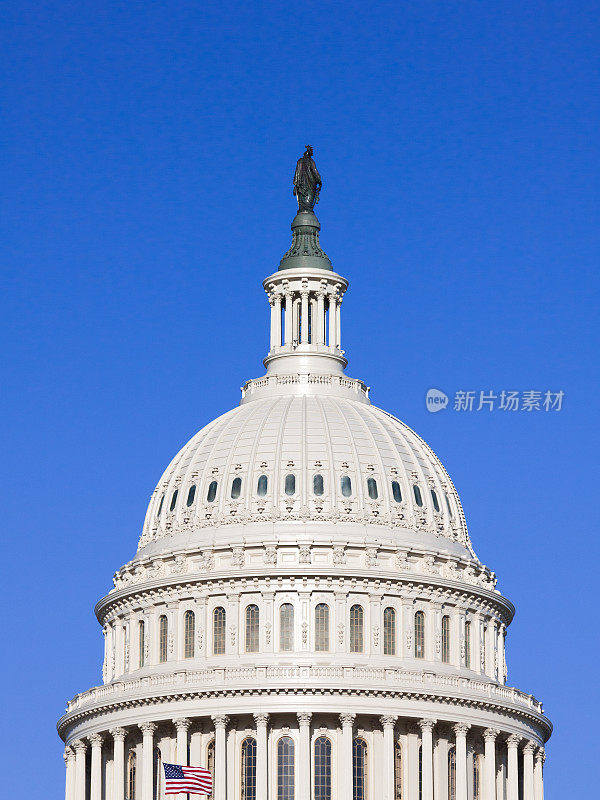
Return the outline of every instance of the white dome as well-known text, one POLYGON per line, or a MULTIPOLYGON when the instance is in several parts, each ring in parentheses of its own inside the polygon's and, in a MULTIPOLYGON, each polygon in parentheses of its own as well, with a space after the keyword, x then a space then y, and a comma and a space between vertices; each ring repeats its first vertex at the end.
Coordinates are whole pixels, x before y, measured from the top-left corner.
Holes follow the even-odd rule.
MULTIPOLYGON (((161 550, 174 546, 173 537, 178 535, 207 537, 209 528, 272 521, 321 522, 404 529, 404 538, 412 544, 427 544, 429 549, 446 550, 459 545, 473 555, 459 498, 448 475, 435 453, 414 431, 393 416, 365 402, 325 394, 275 395, 245 403, 221 416, 199 431, 172 461, 159 482, 149 506, 140 543, 140 549, 156 541, 161 550)), ((380 527, 370 535, 383 535, 380 527)))

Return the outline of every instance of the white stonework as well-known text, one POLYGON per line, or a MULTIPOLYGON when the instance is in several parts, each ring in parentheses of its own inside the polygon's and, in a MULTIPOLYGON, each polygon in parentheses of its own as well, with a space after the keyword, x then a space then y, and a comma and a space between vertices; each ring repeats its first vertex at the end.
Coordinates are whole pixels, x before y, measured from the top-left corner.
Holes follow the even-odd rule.
POLYGON ((472 547, 459 497, 444 467, 426 443, 405 424, 371 404, 367 385, 344 375, 340 306, 348 281, 331 270, 282 269, 263 282, 271 307, 271 333, 266 376, 245 383, 240 405, 204 427, 173 459, 151 497, 136 556, 115 573, 113 589, 95 606, 105 643, 102 685, 74 696, 57 726, 65 742, 66 800, 156 800, 163 797, 160 761, 208 766, 215 775, 214 800, 543 800, 544 745, 552 730, 538 699, 506 685, 505 637, 515 609, 497 590, 495 574, 480 563, 472 547), (316 760, 321 747, 329 748, 330 771, 316 760), (282 739, 293 752, 283 770, 282 739))

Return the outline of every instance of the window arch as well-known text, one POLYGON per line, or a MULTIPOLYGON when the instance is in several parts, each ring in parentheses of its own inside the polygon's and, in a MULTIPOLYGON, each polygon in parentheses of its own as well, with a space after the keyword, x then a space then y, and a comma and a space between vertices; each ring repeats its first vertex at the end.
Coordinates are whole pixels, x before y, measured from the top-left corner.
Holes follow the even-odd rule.
POLYGON ((332 796, 332 747, 330 739, 325 736, 319 736, 314 743, 314 800, 331 800, 332 796))
POLYGON ((394 800, 403 800, 403 769, 402 750, 402 746, 400 742, 396 741, 394 747, 394 800))
POLYGON ((398 481, 394 480, 391 485, 392 485, 392 494, 393 498, 396 503, 402 503, 402 494, 400 485, 398 481))
POLYGON ((279 647, 280 651, 292 651, 294 648, 294 606, 289 603, 285 603, 280 606, 279 619, 279 647))
POLYGON ((370 476, 367 480, 367 487, 369 498, 374 500, 378 499, 378 491, 376 479, 370 476))
POLYGON ((136 755, 135 751, 131 750, 128 755, 127 766, 127 785, 126 800, 135 800, 136 792, 136 755))
POLYGON ((215 501, 218 487, 217 481, 214 480, 210 482, 207 493, 207 502, 212 503, 215 501))
POLYGON ((414 618, 414 657, 420 659, 425 659, 425 616, 423 611, 416 611, 414 618))
POLYGON ((253 653, 259 651, 259 607, 255 604, 251 604, 246 607, 245 614, 245 651, 253 653))
POLYGON ((242 481, 240 476, 234 478, 231 488, 231 499, 238 499, 241 493, 242 481))
POLYGON ((448 800, 456 800, 456 751, 454 746, 451 746, 448 751, 448 800))
POLYGON ((324 493, 324 482, 322 474, 315 474, 313 477, 313 492, 315 496, 322 496, 324 493))
POLYGON ((446 663, 450 663, 450 616, 444 615, 442 618, 441 643, 441 650, 442 662, 446 663))
POLYGON ((315 608, 315 650, 318 652, 325 652, 329 651, 329 606, 325 603, 318 603, 315 608))
POLYGON ((468 619, 465 623, 465 667, 471 669, 471 623, 468 619))
POLYGON ((421 491, 419 486, 415 484, 414 486, 413 484, 413 490, 415 501, 417 506, 422 507, 423 505, 423 501, 421 491))
POLYGON ((396 651, 396 610, 392 607, 387 607, 384 611, 383 621, 384 621, 383 641, 384 647, 384 655, 395 655, 396 651))
POLYGON ((364 648, 364 611, 361 605, 355 603, 350 610, 350 652, 359 653, 363 652, 364 648))
POLYGON ((168 651, 168 621, 166 615, 161 615, 159 618, 159 662, 163 663, 167 661, 168 651))
POLYGON ((162 766, 162 756, 159 748, 155 746, 153 753, 153 800, 159 800, 160 796, 160 790, 162 766))
POLYGON ((187 507, 189 507, 193 505, 195 497, 196 491, 196 486, 194 483, 189 489, 187 498, 186 503, 187 507))
POLYGON ((193 658, 195 654, 195 613, 191 610, 186 610, 184 617, 184 658, 193 658))
MULTIPOLYGON (((213 778, 213 788, 214 786, 215 762, 215 741, 213 738, 208 744, 206 750, 206 767, 211 774, 213 778)), ((208 800, 213 800, 213 792, 208 796, 208 800)))
POLYGON ((295 475, 290 473, 285 476, 285 480, 284 489, 286 495, 291 496, 295 494, 296 490, 296 480, 295 475))
POLYGON ((256 770, 257 748, 256 738, 248 737, 243 740, 241 747, 241 800, 257 800, 256 791, 256 770))
POLYGON ((352 487, 351 480, 350 476, 346 475, 342 475, 340 482, 341 488, 341 492, 344 497, 350 497, 352 493, 352 487))
POLYGON ((287 736, 283 736, 278 740, 277 747, 277 800, 294 800, 295 794, 295 746, 291 737, 287 736))
POLYGON ((145 666, 145 623, 142 619, 138 623, 138 667, 141 668, 145 666))
POLYGON ((367 796, 367 744, 365 740, 360 737, 353 738, 353 800, 366 800, 367 796))
POLYGON ((216 607, 213 612, 213 655, 220 655, 225 654, 226 640, 226 612, 224 607, 216 607))
POLYGON ((170 506, 170 511, 174 511, 174 510, 176 506, 178 494, 178 489, 175 489, 172 495, 170 506))
POLYGON ((267 475, 263 474, 259 476, 257 484, 257 494, 260 498, 266 496, 268 487, 268 479, 267 475))

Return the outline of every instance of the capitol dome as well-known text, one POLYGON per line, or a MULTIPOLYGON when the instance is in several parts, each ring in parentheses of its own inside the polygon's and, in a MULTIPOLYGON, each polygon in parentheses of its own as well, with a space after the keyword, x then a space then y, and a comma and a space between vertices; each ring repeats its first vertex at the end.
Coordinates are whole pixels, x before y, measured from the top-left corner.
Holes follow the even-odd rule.
POLYGON ((553 730, 537 698, 508 685, 505 640, 515 609, 496 587, 496 575, 476 557, 455 486, 432 449, 403 422, 371 404, 365 382, 345 376, 347 361, 341 345, 341 304, 349 282, 334 270, 319 241, 320 226, 312 209, 321 184, 309 150, 296 167, 295 187, 300 209, 292 224, 292 244, 275 271, 262 282, 270 304, 270 344, 263 376, 246 381, 239 405, 202 428, 176 455, 153 491, 135 554, 114 574, 112 587, 95 607, 104 638, 102 684, 74 696, 57 725, 65 744, 66 800, 163 800, 165 763, 206 767, 213 775, 212 800, 543 800, 544 745, 553 730))

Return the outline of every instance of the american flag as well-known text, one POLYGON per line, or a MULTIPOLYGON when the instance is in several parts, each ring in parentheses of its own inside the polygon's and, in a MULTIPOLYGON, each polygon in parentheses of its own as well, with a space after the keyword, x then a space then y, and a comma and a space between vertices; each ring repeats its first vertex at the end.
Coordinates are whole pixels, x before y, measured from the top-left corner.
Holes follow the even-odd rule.
POLYGON ((209 770, 199 767, 183 766, 172 764, 164 763, 165 779, 165 794, 176 794, 185 793, 211 795, 212 791, 212 775, 209 770))

